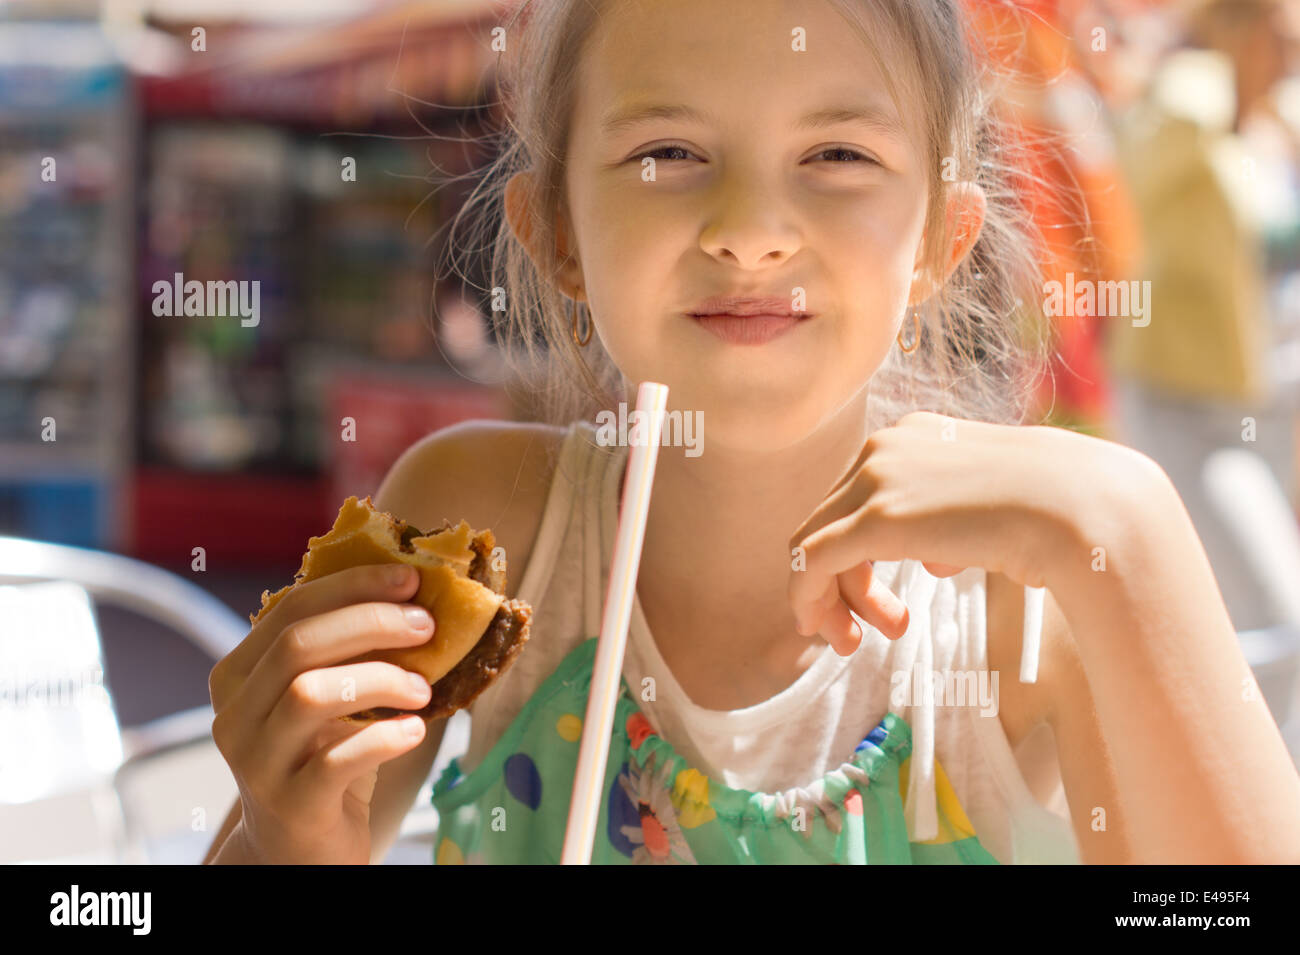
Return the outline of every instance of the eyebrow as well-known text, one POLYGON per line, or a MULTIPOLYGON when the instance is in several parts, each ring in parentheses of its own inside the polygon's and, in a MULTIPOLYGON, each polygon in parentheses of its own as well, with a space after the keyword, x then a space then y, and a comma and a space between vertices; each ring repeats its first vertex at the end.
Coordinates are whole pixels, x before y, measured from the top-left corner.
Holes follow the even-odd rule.
MULTIPOLYGON (((818 129, 839 125, 858 125, 903 142, 907 139, 905 131, 892 113, 873 105, 845 105, 827 107, 808 113, 796 122, 793 128, 799 131, 818 129)), ((705 125, 718 125, 718 119, 714 114, 683 104, 641 104, 609 110, 601 122, 601 129, 607 135, 617 135, 643 123, 659 120, 676 120, 705 125)))

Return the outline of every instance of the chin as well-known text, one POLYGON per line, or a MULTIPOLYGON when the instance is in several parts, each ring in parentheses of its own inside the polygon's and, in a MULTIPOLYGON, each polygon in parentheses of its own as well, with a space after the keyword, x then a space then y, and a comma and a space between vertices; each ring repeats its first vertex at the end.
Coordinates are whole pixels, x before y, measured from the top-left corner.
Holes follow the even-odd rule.
POLYGON ((771 394, 757 398, 752 394, 725 399, 715 396, 701 404, 704 447, 749 452, 776 452, 800 443, 817 430, 826 416, 811 402, 809 393, 804 393, 791 402, 787 396, 771 394))

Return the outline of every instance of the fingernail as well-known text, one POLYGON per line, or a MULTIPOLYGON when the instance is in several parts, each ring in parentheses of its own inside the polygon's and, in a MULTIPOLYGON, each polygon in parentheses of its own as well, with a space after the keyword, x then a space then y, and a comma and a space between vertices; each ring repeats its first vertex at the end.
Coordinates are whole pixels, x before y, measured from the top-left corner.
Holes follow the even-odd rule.
POLYGON ((392 585, 397 586, 406 584, 410 581, 414 568, 408 565, 396 564, 391 567, 388 571, 388 577, 392 585))
POLYGON ((430 689, 430 684, 421 674, 413 672, 409 672, 408 677, 411 684, 416 691, 426 691, 430 689))
POLYGON ((433 622, 429 613, 421 607, 408 607, 404 609, 404 615, 408 624, 413 630, 420 631, 426 631, 431 629, 433 622))
POLYGON ((422 721, 417 719, 403 721, 403 730, 405 734, 410 737, 415 737, 421 734, 423 726, 422 721))

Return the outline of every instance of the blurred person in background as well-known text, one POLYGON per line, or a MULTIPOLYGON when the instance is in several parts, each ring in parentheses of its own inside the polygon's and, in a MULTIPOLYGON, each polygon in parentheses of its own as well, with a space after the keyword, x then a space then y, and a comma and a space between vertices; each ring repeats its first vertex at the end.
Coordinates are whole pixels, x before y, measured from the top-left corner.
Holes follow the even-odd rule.
POLYGON ((1284 90, 1295 90, 1296 5, 1276 0, 1199 0, 1178 6, 1183 39, 1157 63, 1145 96, 1121 117, 1119 149, 1141 220, 1143 251, 1133 279, 1150 282, 1147 324, 1110 318, 1106 342, 1115 395, 1116 438, 1155 459, 1171 477, 1204 544, 1237 631, 1280 623, 1238 535, 1217 513, 1203 483, 1205 460, 1219 448, 1246 448, 1263 458, 1289 501, 1295 507, 1297 381, 1275 360, 1287 354, 1284 339, 1295 326, 1296 305, 1285 306, 1279 291, 1293 286, 1299 268, 1300 194, 1297 190, 1296 118, 1280 108, 1284 90))
MULTIPOLYGON (((1026 167, 1017 187, 1041 240, 1040 265, 1044 280, 1065 283, 1067 275, 1093 282, 1130 271, 1135 262, 1138 223, 1116 154, 1109 99, 1112 74, 1129 78, 1130 46, 1119 44, 1121 23, 1129 24, 1128 13, 1090 0, 966 0, 984 46, 1004 84, 999 106, 1017 135, 1017 154, 1026 167), (1098 45, 1097 28, 1107 34, 1098 45)), ((1052 342, 1049 371, 1040 384, 1037 400, 1042 422, 1094 434, 1104 431, 1110 416, 1108 378, 1102 345, 1102 323, 1091 306, 1081 305, 1067 314, 1038 314, 1052 342)))

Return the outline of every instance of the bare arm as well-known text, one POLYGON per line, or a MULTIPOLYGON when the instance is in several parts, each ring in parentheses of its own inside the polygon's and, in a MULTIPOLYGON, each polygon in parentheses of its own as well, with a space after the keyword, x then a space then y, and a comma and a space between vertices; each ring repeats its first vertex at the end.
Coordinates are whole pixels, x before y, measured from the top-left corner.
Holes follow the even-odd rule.
MULTIPOLYGON (((516 597, 540 523, 542 508, 550 485, 546 438, 558 440, 554 430, 535 425, 518 425, 496 422, 437 434, 412 448, 390 471, 374 500, 377 507, 405 517, 417 526, 434 526, 445 518, 466 518, 475 527, 492 527, 498 543, 505 549, 509 570, 506 595, 516 597), (454 444, 444 440, 450 432, 458 435, 454 444)), ((417 748, 381 766, 371 804, 372 864, 381 862, 399 836, 401 824, 430 773, 445 732, 446 719, 429 722, 426 739, 417 748)))
POLYGON ((447 720, 442 718, 427 723, 426 737, 417 748, 380 766, 371 805, 371 864, 381 864, 397 840, 402 822, 414 803, 421 787, 429 775, 435 761, 444 736, 447 720))
POLYGON ((1077 647, 1061 608, 1049 589, 1045 594, 1039 674, 1036 683, 1021 684, 1018 677, 1023 629, 1024 589, 1000 573, 987 573, 988 651, 990 668, 1004 677, 999 684, 999 717, 1009 744, 1019 758, 1020 746, 1047 723, 1055 743, 1057 766, 1031 765, 1025 777, 1031 789, 1049 781, 1054 790, 1058 779, 1064 789, 1081 861, 1085 864, 1125 864, 1133 861, 1124 818, 1118 803, 1118 782, 1077 647), (1099 807, 1105 810, 1104 817, 1093 813, 1099 807))
POLYGON ((237 797, 222 826, 210 847, 203 861, 204 865, 214 864, 216 858, 242 817, 242 805, 240 799, 237 797))
MULTIPOLYGON (((397 840, 402 822, 434 764, 445 732, 446 718, 429 722, 425 738, 417 748, 380 766, 371 805, 372 864, 380 864, 397 840)), ((220 854, 224 863, 245 861, 234 857, 242 854, 237 841, 227 849, 225 844, 243 817, 241 802, 237 797, 203 861, 205 865, 214 863, 220 854)))
MULTIPOLYGON (((506 549, 509 571, 507 594, 514 597, 532 549, 550 479, 546 449, 559 440, 555 430, 536 425, 470 422, 437 432, 408 449, 391 468, 374 497, 374 505, 420 527, 435 527, 444 519, 467 519, 474 527, 491 527, 499 543, 506 549)), ((428 722, 425 739, 416 748, 379 766, 371 803, 371 863, 381 862, 397 839, 402 822, 432 768, 445 732, 446 719, 428 722)), ((237 799, 203 862, 252 862, 240 837, 241 802, 237 799)))
MULTIPOLYGON (((1064 498, 1077 503, 1076 517, 1068 523, 1063 547, 1046 573, 1049 589, 1057 596, 1078 650, 1079 666, 1095 703, 1096 718, 1111 755, 1135 861, 1143 863, 1300 863, 1300 778, 1241 650, 1205 553, 1179 497, 1163 471, 1146 457, 1114 445, 1121 454, 1105 454, 1106 474, 1079 474, 1082 483, 1064 498)), ((1086 767, 1078 755, 1091 738, 1085 697, 1075 696, 1056 716, 1072 805, 1106 799, 1081 778, 1086 767)))
POLYGON ((1110 748, 1098 716, 1096 705, 1080 652, 1058 603, 1049 590, 1045 595, 1041 682, 1052 689, 1047 699, 1046 716, 1055 738, 1060 769, 1081 860, 1084 864, 1130 864, 1135 861, 1126 817, 1119 796, 1119 782, 1110 748))

